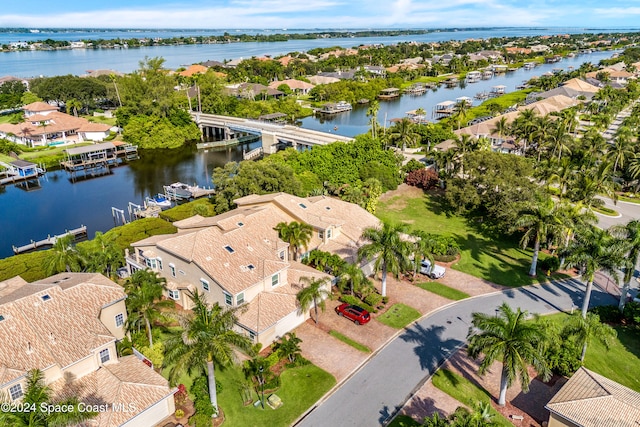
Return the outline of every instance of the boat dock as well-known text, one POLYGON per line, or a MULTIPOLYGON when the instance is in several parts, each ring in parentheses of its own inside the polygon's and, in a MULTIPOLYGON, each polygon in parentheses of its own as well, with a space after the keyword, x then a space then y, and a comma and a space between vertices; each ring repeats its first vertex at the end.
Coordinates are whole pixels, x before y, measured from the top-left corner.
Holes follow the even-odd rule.
POLYGON ((0 167, 5 169, 0 172, 0 186, 18 182, 36 179, 45 174, 46 170, 43 165, 38 165, 34 163, 18 159, 17 159, 9 163, 0 162, 0 167))
POLYGON ((379 100, 385 100, 392 99, 396 98, 400 96, 400 89, 398 88, 385 88, 387 89, 382 89, 378 97, 379 100))
POLYGON ((138 159, 137 146, 129 144, 121 143, 104 142, 85 146, 65 149, 66 159, 60 162, 60 166, 66 170, 73 173, 80 171, 88 172, 103 169, 109 170, 110 167, 118 166, 118 158, 124 158, 128 160, 138 159))
POLYGON ((63 234, 52 236, 46 236, 48 238, 37 241, 31 240, 31 243, 25 245, 19 246, 12 246, 14 253, 18 254, 31 251, 36 250, 40 248, 54 245, 58 239, 71 235, 75 238, 87 236, 87 226, 82 225, 78 228, 70 230, 66 230, 63 234))

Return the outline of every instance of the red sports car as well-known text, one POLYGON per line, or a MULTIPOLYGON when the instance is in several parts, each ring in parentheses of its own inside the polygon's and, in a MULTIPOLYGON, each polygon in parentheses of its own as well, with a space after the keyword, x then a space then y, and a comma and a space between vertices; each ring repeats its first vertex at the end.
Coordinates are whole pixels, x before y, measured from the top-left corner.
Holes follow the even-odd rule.
POLYGON ((370 321, 371 317, 368 311, 362 308, 355 305, 351 305, 347 303, 344 303, 337 307, 336 306, 336 311, 339 316, 343 316, 353 321, 358 325, 364 324, 370 321))

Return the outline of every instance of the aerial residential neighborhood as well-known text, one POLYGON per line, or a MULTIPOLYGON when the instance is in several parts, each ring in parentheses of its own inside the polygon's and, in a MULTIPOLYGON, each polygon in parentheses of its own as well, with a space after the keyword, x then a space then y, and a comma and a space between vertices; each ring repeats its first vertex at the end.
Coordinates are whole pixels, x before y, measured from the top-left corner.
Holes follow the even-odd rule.
MULTIPOLYGON (((12 16, 26 28, 0 28, 0 46, 6 59, 0 68, 0 155, 0 426, 160 427, 279 426, 432 426, 636 427, 640 421, 640 190, 640 34, 628 29, 590 30, 600 21, 575 28, 544 26, 423 29, 424 4, 411 3, 412 14, 395 4, 391 21, 402 14, 403 29, 291 30, 291 20, 279 30, 196 30, 191 27, 216 11, 231 22, 255 22, 247 10, 264 19, 279 19, 279 6, 218 9, 217 5, 194 12, 192 4, 168 11, 160 1, 158 12, 142 7, 113 15, 155 21, 148 29, 61 29, 52 24, 63 15, 42 5, 52 29, 29 24, 40 12, 12 16), (154 29, 171 15, 178 29, 154 29)), ((329 5, 288 5, 302 28, 319 28, 308 19, 369 24, 329 5)), ((466 5, 456 12, 488 19, 498 15, 466 5)), ((89 5, 75 16, 100 21, 104 16, 89 5)), ((362 17, 377 11, 377 5, 360 3, 362 17)), ((572 16, 561 4, 553 12, 572 16)))

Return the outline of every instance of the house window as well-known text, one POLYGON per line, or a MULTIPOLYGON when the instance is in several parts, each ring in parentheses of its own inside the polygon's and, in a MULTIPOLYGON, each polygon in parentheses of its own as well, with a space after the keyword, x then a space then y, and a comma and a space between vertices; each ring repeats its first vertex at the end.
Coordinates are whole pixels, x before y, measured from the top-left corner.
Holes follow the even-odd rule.
POLYGON ((17 400, 23 396, 23 392, 21 384, 16 384, 12 386, 11 386, 9 390, 11 399, 13 400, 17 400))
POLYGON ((276 274, 272 276, 272 287, 274 287, 278 285, 279 283, 279 274, 276 274))
POLYGON ((170 273, 172 277, 176 277, 176 272, 175 265, 171 264, 169 264, 170 272, 170 273))
POLYGON ((238 306, 244 303, 244 293, 239 293, 236 297, 236 305, 238 305, 238 306))
POLYGON ((120 313, 115 316, 115 321, 116 327, 121 327, 124 323, 124 317, 122 313, 120 313))
POLYGON ((253 331, 249 331, 249 337, 252 341, 255 340, 256 335, 253 331))
POLYGON ((101 363, 105 363, 110 360, 110 358, 109 349, 102 349, 99 354, 101 363))
POLYGON ((224 292, 225 301, 226 305, 232 306, 231 305, 233 304, 233 300, 232 295, 231 295, 226 292, 224 292))
POLYGON ((319 239, 324 239, 324 230, 323 232, 322 230, 318 232, 318 235, 319 239))
POLYGON ((210 290, 209 286, 209 282, 208 281, 204 279, 200 279, 200 280, 203 290, 208 291, 210 290))
POLYGON ((180 298, 180 294, 179 290, 169 290, 168 292, 169 298, 173 299, 174 300, 179 300, 180 298))
POLYGON ((285 251, 281 251, 279 254, 279 258, 282 260, 285 260, 285 251))
POLYGON ((228 245, 223 248, 226 250, 231 254, 232 254, 236 251, 230 246, 228 245))
POLYGON ((159 270, 163 270, 162 258, 161 260, 161 258, 157 258, 157 266, 159 270))
POLYGON ((154 258, 147 258, 145 262, 146 266, 150 268, 151 269, 156 269, 157 263, 156 259, 154 258))
POLYGON ((330 239, 332 237, 332 233, 330 228, 326 230, 327 238, 328 239, 330 239))

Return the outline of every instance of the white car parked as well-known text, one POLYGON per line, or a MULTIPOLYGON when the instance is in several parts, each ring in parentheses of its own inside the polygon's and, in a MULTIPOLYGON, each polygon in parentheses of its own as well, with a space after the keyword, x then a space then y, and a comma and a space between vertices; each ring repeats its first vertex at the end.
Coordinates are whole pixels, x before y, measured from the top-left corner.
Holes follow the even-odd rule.
POLYGON ((428 276, 433 279, 437 279, 442 278, 445 274, 446 270, 444 267, 434 264, 433 268, 429 260, 425 259, 421 263, 420 273, 428 276))

